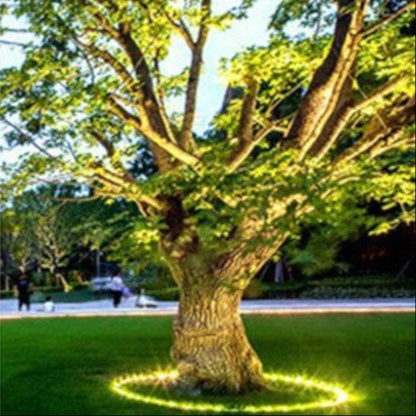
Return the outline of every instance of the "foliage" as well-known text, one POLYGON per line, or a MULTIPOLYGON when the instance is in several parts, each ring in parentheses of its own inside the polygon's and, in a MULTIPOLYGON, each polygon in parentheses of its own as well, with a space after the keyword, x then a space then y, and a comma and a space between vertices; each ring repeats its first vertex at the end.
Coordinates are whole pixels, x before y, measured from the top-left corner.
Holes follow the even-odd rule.
POLYGON ((263 283, 261 297, 268 299, 289 299, 293 298, 308 299, 345 299, 368 298, 413 298, 415 293, 415 280, 411 278, 404 279, 395 277, 390 275, 382 276, 357 276, 329 277, 319 280, 313 279, 309 279, 301 281, 291 281, 280 283, 263 283))
POLYGON ((263 299, 264 287, 262 283, 259 280, 253 279, 245 290, 244 295, 244 299, 263 299))
MULTIPOLYGON (((408 2, 359 1, 360 7, 342 7, 354 2, 341 0, 338 11, 330 1, 281 1, 272 20, 270 42, 262 47, 251 47, 222 64, 222 73, 234 94, 213 122, 214 130, 202 138, 192 133, 205 44, 211 30, 226 31, 235 20, 245 18, 254 1, 241 1, 241 6, 216 16, 209 0, 174 1, 50 0, 19 0, 7 2, 2 13, 22 20, 34 39, 24 46, 24 64, 0 71, 0 85, 4 98, 0 106, 0 116, 7 129, 5 139, 10 147, 23 149, 18 162, 4 166, 9 179, 5 187, 5 198, 20 193, 41 181, 59 182, 71 180, 92 190, 92 196, 124 206, 107 235, 99 225, 101 219, 91 223, 87 239, 97 250, 111 239, 116 259, 125 258, 125 264, 141 267, 162 250, 165 260, 182 259, 195 252, 217 266, 222 258, 244 248, 246 253, 261 251, 258 263, 241 266, 242 279, 260 267, 265 259, 272 257, 290 235, 294 237, 306 226, 325 223, 325 228, 310 241, 311 252, 319 250, 318 240, 335 229, 343 239, 360 227, 376 233, 386 232, 400 223, 414 221, 414 117, 408 114, 414 104, 415 39, 400 32, 414 20, 408 2), (163 65, 178 39, 188 48, 191 58, 174 76, 164 73, 163 65), (385 218, 371 218, 362 207, 375 200, 389 213, 385 218), (167 110, 171 96, 185 100, 184 110, 178 117, 167 110), (291 36, 288 27, 305 28, 301 36, 291 36), (350 38, 357 44, 353 47, 337 48, 350 38), (361 25, 357 36, 351 22, 361 25)), ((313 259, 304 257, 299 262, 313 264, 313 259)), ((327 252, 328 263, 335 253, 327 252)), ((63 212, 56 221, 65 221, 63 212)), ((9 31, 3 22, 1 32, 9 31)))

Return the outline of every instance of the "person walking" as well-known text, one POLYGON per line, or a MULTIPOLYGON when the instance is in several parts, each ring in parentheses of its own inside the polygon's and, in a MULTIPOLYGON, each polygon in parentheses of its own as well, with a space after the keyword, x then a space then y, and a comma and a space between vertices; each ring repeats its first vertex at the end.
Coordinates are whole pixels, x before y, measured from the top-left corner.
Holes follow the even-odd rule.
POLYGON ((110 285, 111 291, 112 292, 113 304, 114 308, 116 308, 120 305, 122 296, 123 295, 124 283, 122 277, 118 274, 120 273, 115 273, 115 274, 112 278, 110 285))
POLYGON ((19 312, 23 310, 22 309, 23 305, 26 305, 26 310, 30 312, 30 292, 31 286, 29 280, 26 275, 22 275, 17 282, 16 287, 17 285, 18 297, 18 308, 19 312))

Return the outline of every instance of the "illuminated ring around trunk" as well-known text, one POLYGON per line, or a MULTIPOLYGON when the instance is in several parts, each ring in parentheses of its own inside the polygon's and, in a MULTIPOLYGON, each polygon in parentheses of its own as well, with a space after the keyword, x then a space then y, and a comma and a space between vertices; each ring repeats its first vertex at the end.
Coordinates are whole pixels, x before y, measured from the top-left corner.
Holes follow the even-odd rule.
POLYGON ((177 377, 177 372, 172 371, 170 372, 155 372, 147 374, 137 374, 120 377, 114 380, 111 384, 112 391, 127 399, 132 400, 146 404, 159 406, 171 409, 200 412, 261 414, 270 413, 285 413, 297 411, 305 411, 313 409, 334 407, 345 403, 350 400, 349 394, 338 386, 300 376, 290 376, 277 373, 267 373, 263 376, 271 384, 282 383, 288 385, 293 385, 303 388, 320 392, 331 397, 320 400, 315 400, 311 402, 290 404, 244 405, 236 407, 229 407, 223 404, 219 404, 163 399, 152 395, 139 393, 129 390, 128 385, 161 385, 174 382, 177 377))

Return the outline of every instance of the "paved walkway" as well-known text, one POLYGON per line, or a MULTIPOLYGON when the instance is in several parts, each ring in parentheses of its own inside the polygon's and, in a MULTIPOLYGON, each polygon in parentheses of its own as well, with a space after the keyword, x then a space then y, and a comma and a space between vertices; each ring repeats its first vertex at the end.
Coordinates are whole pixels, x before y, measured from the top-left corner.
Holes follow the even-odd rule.
MULTIPOLYGON (((241 313, 246 314, 317 314, 340 313, 415 313, 415 299, 358 299, 356 300, 265 300, 243 301, 241 305, 241 313)), ((43 304, 39 303, 32 304, 30 312, 17 312, 17 300, 0 300, 0 319, 42 318, 57 317, 82 317, 105 316, 136 316, 159 315, 173 315, 177 313, 178 307, 178 302, 158 302, 157 308, 148 308, 142 309, 135 307, 135 296, 122 302, 120 308, 114 309, 110 300, 104 300, 82 303, 57 303, 55 312, 48 314, 43 311, 43 304)))

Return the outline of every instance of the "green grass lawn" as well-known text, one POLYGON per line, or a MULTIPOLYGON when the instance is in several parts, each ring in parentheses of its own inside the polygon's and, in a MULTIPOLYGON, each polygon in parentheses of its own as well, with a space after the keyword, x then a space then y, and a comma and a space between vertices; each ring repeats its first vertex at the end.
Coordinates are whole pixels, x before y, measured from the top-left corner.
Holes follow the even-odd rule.
MULTIPOLYGON (((180 412, 125 400, 110 391, 109 386, 112 379, 120 374, 152 370, 169 366, 169 350, 171 342, 171 317, 122 317, 120 318, 48 319, 8 321, 1 323, 1 415, 172 415, 180 412)), ((336 409, 327 410, 325 414, 350 415, 415 415, 415 317, 411 314, 372 315, 278 316, 270 317, 252 316, 245 318, 249 335, 265 366, 265 371, 278 370, 288 374, 301 373, 330 382, 338 383, 359 396, 360 400, 336 409)), ((309 410, 306 414, 323 415, 322 409, 313 414, 309 410)), ((225 402, 237 399, 224 397, 225 402)), ((267 397, 262 396, 261 400, 268 401, 267 397)))

